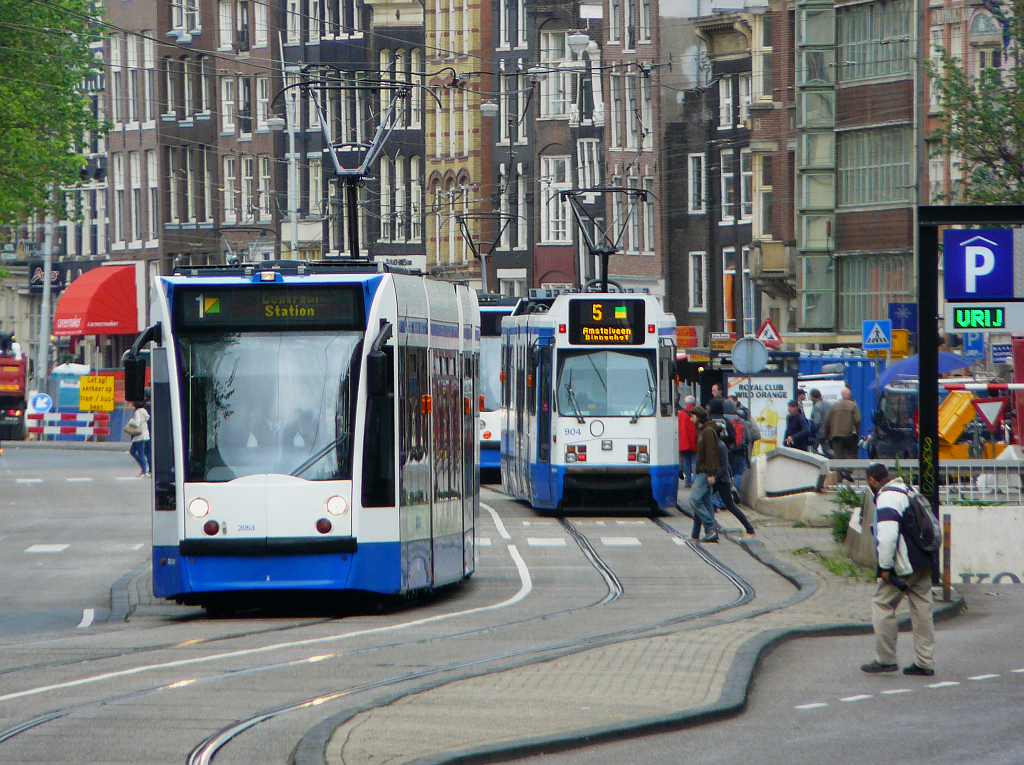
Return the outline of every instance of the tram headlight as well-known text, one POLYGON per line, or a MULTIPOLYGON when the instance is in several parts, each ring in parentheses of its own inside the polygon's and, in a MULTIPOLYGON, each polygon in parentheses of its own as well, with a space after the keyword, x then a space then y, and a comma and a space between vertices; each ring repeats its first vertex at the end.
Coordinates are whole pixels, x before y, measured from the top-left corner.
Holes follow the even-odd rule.
POLYGON ((209 513, 209 504, 205 499, 199 498, 194 498, 188 505, 188 511, 191 516, 197 519, 205 518, 209 513))
POLYGON ((348 503, 342 496, 332 496, 326 501, 325 506, 328 513, 335 516, 344 515, 348 510, 348 503))

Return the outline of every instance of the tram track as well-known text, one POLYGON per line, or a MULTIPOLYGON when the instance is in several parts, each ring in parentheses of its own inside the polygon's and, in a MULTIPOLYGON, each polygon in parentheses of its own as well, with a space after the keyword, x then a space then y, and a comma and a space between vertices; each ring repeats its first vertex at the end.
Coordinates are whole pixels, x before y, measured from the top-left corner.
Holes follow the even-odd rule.
MULTIPOLYGON (((189 753, 187 763, 210 763, 223 747, 247 731, 283 715, 363 693, 415 683, 437 685, 470 676, 489 674, 602 645, 653 634, 684 622, 696 620, 741 606, 753 598, 753 588, 697 544, 693 543, 659 518, 648 516, 664 532, 686 540, 686 546, 735 585, 739 595, 732 602, 671 617, 624 630, 617 630, 525 649, 483 656, 361 683, 240 718, 211 735, 189 753)), ((0 743, 7 742, 25 732, 81 712, 191 685, 207 685, 244 676, 291 667, 311 661, 339 660, 367 653, 394 650, 518 627, 555 616, 577 613, 609 605, 623 596, 624 588, 612 568, 604 561, 584 534, 569 519, 561 518, 560 523, 577 544, 589 562, 605 581, 606 591, 603 597, 589 604, 566 609, 554 609, 528 617, 476 628, 346 651, 216 674, 197 680, 157 685, 129 693, 115 694, 46 713, 0 732, 0 743)), ((263 632, 235 633, 236 637, 263 632)), ((182 647, 178 642, 167 648, 182 647)), ((296 629, 304 624, 281 629, 296 629)), ((217 640, 226 639, 230 636, 219 636, 217 640)), ((458 616, 457 612, 442 617, 458 616)))

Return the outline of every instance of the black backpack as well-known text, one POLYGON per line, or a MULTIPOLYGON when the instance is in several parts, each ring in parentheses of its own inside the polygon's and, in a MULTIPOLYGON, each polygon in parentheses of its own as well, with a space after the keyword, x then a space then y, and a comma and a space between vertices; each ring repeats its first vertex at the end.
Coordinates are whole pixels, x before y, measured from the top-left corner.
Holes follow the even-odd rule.
POLYGON ((933 553, 939 550, 942 545, 943 534, 941 525, 928 499, 909 486, 906 492, 898 489, 887 489, 904 493, 908 498, 908 506, 904 511, 901 517, 900 526, 901 533, 921 550, 926 553, 933 553))

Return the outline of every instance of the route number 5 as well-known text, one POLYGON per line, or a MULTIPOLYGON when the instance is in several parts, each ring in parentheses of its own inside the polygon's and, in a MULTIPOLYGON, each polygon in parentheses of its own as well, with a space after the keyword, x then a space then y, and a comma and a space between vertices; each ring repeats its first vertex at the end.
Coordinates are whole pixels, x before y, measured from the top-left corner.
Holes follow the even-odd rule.
POLYGON ((602 305, 598 303, 594 303, 592 307, 592 314, 594 321, 601 321, 603 317, 602 305))

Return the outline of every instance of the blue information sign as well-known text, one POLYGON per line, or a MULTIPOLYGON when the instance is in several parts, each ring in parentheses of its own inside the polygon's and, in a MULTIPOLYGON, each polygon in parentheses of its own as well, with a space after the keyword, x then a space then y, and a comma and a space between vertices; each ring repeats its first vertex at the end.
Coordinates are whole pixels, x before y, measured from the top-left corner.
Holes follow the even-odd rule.
POLYGON ((1002 364, 1009 363, 1012 357, 1012 344, 1008 343, 1002 344, 993 343, 991 346, 992 364, 1002 364))
POLYGON ((908 330, 913 334, 917 333, 918 314, 917 309, 917 303, 889 303, 888 313, 893 329, 903 329, 908 330))
POLYGON ((983 300, 1009 298, 1014 298, 1013 230, 1009 229, 991 229, 987 230, 948 230, 944 232, 944 271, 945 299, 950 300, 983 300))
POLYGON ((985 356, 985 348, 984 333, 980 332, 967 332, 964 336, 964 358, 974 360, 983 360, 985 356))

